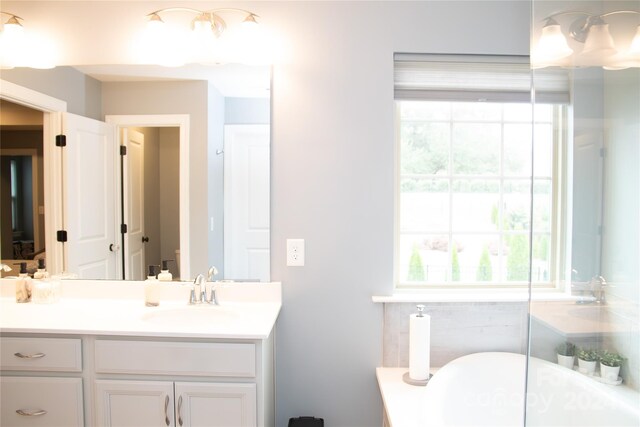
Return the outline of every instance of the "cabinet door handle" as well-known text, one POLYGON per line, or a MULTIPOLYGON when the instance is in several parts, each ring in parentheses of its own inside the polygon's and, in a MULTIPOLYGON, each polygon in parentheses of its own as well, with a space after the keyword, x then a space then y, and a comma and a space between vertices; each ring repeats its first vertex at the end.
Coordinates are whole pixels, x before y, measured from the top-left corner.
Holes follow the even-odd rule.
POLYGON ((45 410, 27 410, 20 409, 16 410, 16 413, 22 416, 30 416, 28 417, 35 416, 41 416, 46 414, 48 412, 45 410))
POLYGON ((15 356, 19 358, 26 359, 38 359, 43 357, 46 355, 43 353, 25 354, 18 352, 19 353, 14 353, 15 356))
POLYGON ((181 395, 178 400, 178 420, 179 426, 183 426, 183 421, 181 413, 181 411, 182 403, 183 399, 181 395))
POLYGON ((165 414, 165 422, 168 427, 170 424, 170 420, 168 415, 168 411, 169 401, 170 400, 168 394, 165 398, 164 412, 165 414))

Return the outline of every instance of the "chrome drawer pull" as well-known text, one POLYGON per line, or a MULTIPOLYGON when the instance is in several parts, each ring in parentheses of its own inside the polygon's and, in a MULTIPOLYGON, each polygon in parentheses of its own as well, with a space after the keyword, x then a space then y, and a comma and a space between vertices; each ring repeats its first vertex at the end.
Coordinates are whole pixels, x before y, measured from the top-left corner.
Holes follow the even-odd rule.
POLYGON ((165 398, 164 412, 165 414, 165 422, 168 427, 170 424, 170 420, 168 416, 168 409, 169 401, 169 397, 168 394, 165 398))
POLYGON ((27 410, 20 409, 16 410, 16 413, 22 416, 41 416, 47 414, 47 410, 27 410))
POLYGON ((26 355, 19 352, 14 354, 16 357, 24 359, 36 359, 44 357, 46 355, 43 353, 28 354, 26 355))
POLYGON ((181 412, 182 408, 182 400, 183 402, 182 394, 179 398, 178 403, 178 420, 179 426, 183 426, 183 421, 181 412))

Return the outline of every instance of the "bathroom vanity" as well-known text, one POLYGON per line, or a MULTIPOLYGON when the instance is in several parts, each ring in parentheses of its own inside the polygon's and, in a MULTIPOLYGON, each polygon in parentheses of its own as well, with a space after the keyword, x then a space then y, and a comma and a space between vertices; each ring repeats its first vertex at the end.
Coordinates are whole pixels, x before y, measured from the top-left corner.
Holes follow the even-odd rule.
POLYGON ((45 305, 16 303, 7 290, 12 284, 10 280, 2 280, 2 295, 0 299, 1 425, 128 426, 154 425, 173 426, 205 425, 212 426, 274 426, 273 330, 281 305, 281 288, 279 283, 245 284, 218 284, 219 305, 188 305, 190 286, 173 282, 164 287, 160 307, 144 307, 143 282, 111 282, 65 281, 62 288, 63 296, 59 303, 45 305))

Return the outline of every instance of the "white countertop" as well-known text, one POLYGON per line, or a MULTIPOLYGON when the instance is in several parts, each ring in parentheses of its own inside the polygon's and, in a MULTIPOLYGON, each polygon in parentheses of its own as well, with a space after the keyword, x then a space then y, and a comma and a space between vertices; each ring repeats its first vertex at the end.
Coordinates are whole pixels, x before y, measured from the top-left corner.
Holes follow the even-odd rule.
POLYGON ((267 339, 271 333, 281 308, 281 283, 217 283, 219 306, 187 306, 190 285, 172 281, 164 286, 159 307, 146 307, 144 303, 144 282, 122 282, 71 280, 62 282, 62 296, 59 302, 51 304, 15 303, 14 282, 9 279, 0 279, 0 333, 40 333, 193 338, 220 339, 267 339), (214 321, 200 321, 201 317, 191 315, 194 310, 218 310, 225 315, 219 318, 213 317, 214 321), (187 308, 185 318, 170 317, 161 321, 147 320, 146 316, 154 316, 163 311, 178 312, 180 317, 187 308))
MULTIPOLYGON (((420 427, 424 426, 422 414, 424 403, 426 387, 409 385, 403 381, 402 377, 408 371, 408 367, 400 368, 388 368, 378 367, 375 371, 384 405, 386 417, 390 427, 420 427)), ((435 372, 438 369, 432 369, 431 372, 435 372)))

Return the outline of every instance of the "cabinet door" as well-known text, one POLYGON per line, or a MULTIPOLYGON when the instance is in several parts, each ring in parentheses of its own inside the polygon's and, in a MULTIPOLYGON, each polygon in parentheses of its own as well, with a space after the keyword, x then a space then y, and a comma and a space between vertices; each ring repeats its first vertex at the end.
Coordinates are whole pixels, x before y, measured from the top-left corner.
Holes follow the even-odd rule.
POLYGON ((84 425, 82 385, 82 378, 28 377, 1 377, 0 382, 0 394, 2 401, 0 408, 0 425, 8 427, 13 426, 60 426, 71 427, 84 425))
POLYGON ((116 427, 174 426, 173 395, 173 382, 159 381, 131 381, 109 380, 96 380, 96 425, 116 427))
POLYGON ((176 418, 178 426, 237 427, 255 427, 257 423, 256 418, 256 385, 252 383, 196 383, 180 382, 175 384, 176 410, 176 418))

